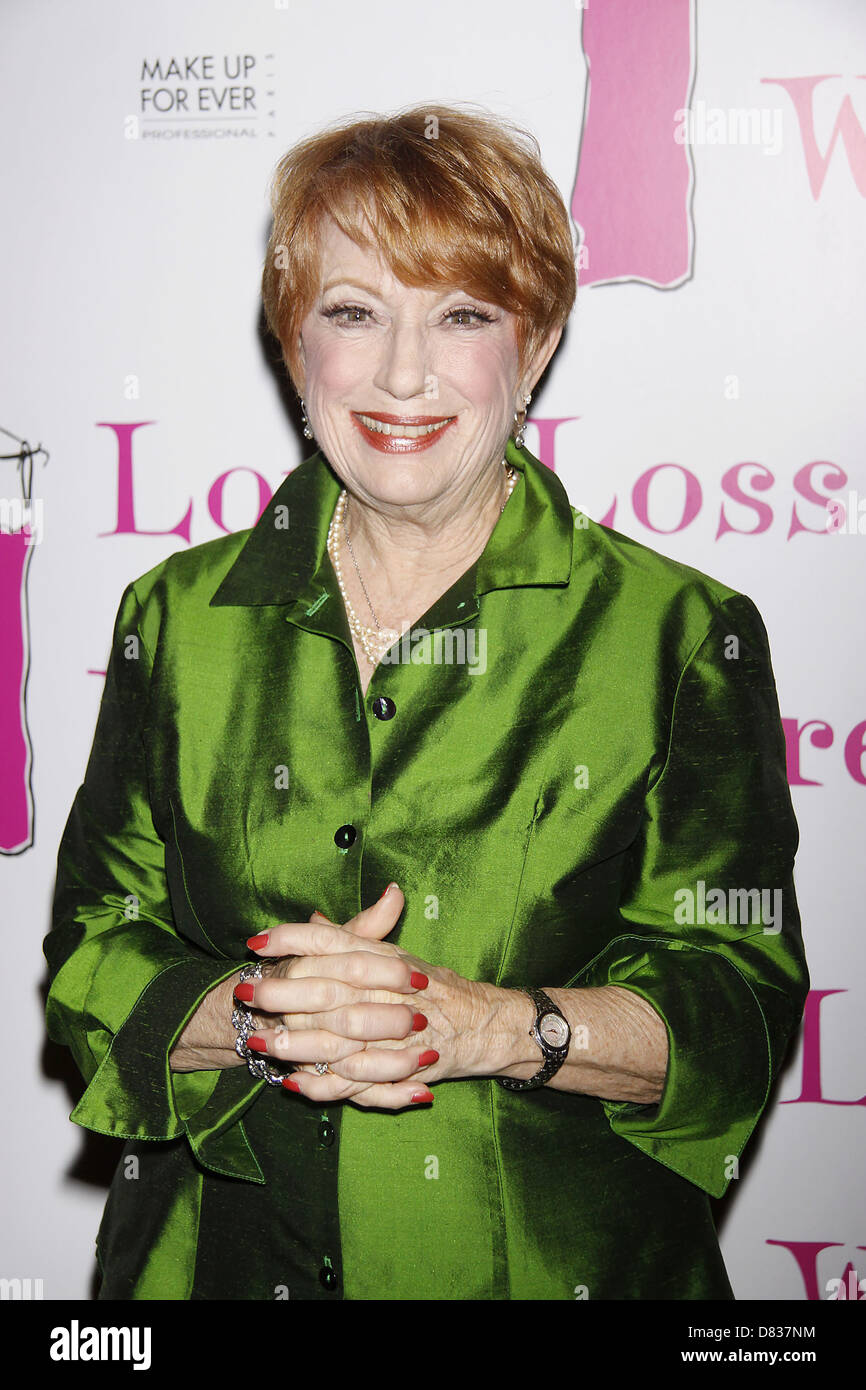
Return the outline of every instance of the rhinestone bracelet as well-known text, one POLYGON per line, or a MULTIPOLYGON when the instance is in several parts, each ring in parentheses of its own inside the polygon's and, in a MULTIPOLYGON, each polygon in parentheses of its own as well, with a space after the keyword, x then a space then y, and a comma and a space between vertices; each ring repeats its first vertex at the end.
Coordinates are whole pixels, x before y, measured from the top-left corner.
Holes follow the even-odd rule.
MULTIPOLYGON (((272 1085, 281 1085, 284 1079, 296 1069, 291 1065, 287 1071, 280 1071, 265 1061, 264 1057, 250 1050, 248 1044, 248 1037, 257 1030, 252 1018, 250 1006, 235 998, 235 1006, 232 1013, 232 1023, 238 1033, 235 1045, 235 1050, 239 1057, 245 1060, 252 1075, 257 1079, 263 1079, 272 1085)), ((262 960, 247 963, 241 970, 238 983, 262 979, 262 960)))

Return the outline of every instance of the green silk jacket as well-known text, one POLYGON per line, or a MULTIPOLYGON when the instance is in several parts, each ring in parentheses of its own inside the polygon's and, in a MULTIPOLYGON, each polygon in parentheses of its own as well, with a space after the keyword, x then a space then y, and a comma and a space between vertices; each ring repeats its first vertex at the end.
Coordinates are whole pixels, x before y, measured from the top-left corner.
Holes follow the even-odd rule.
POLYGON ((346 618, 325 541, 341 485, 320 453, 303 462, 281 485, 255 527, 172 555, 123 592, 93 748, 60 845, 52 928, 44 944, 49 967, 48 1034, 71 1049, 87 1086, 70 1119, 94 1131, 126 1139, 96 1241, 103 1299, 732 1299, 708 1200, 725 1194, 801 1017, 809 983, 791 874, 798 835, 786 778, 784 744, 765 629, 750 599, 574 512, 558 477, 510 441, 507 456, 521 476, 478 561, 437 601, 362 693, 346 618), (667 1024, 670 1058, 661 1103, 643 1106, 550 1089, 511 1093, 491 1078, 434 1082, 435 1104, 398 1112, 320 1105, 253 1079, 246 1067, 172 1074, 167 1055, 205 993, 251 958, 245 938, 284 921, 306 921, 315 906, 342 923, 375 900, 393 878, 407 901, 391 940, 425 960, 506 988, 622 985, 649 1000, 667 1024), (392 718, 377 717, 373 702, 385 694, 397 706, 392 718), (349 825, 357 838, 340 849, 334 833, 349 825))

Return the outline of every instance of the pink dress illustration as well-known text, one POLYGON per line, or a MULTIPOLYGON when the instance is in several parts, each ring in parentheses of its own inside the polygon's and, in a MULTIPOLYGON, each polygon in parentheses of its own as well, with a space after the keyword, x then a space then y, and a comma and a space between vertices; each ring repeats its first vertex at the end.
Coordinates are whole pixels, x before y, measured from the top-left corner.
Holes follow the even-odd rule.
POLYGON ((0 498, 0 854, 17 854, 32 846, 34 834, 34 807, 31 783, 32 749, 26 714, 26 694, 30 652, 27 586, 29 569, 35 545, 41 538, 41 506, 32 501, 32 474, 34 457, 48 458, 41 446, 34 449, 0 426, 0 434, 20 444, 18 453, 0 455, 4 461, 18 460, 18 478, 10 496, 0 498))
POLYGON ((596 285, 637 280, 657 288, 675 288, 691 277, 694 247, 691 206, 694 183, 691 147, 674 139, 678 113, 689 107, 695 72, 694 0, 608 0, 587 5, 582 20, 582 41, 588 70, 572 216, 581 233, 581 285, 596 285))

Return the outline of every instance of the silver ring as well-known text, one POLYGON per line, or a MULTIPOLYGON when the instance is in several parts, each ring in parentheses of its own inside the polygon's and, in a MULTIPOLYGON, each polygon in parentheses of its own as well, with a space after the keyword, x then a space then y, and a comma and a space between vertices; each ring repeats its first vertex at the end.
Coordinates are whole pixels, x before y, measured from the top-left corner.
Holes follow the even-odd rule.
POLYGON ((318 1075, 323 1075, 329 1072, 330 1068, 328 1062, 317 1062, 315 1065, 315 1070, 318 1075))
MULTIPOLYGON (((291 1065, 288 1071, 281 1071, 267 1063, 264 1058, 248 1049, 247 1039, 255 1029, 251 1014, 250 1006, 237 999, 230 1019, 238 1034, 235 1044, 235 1050, 238 1056, 246 1060, 250 1072, 257 1080, 262 1079, 275 1086, 280 1085, 295 1068, 291 1065)), ((239 981, 260 980, 262 976, 262 960, 256 960, 245 964, 240 972, 239 981)))

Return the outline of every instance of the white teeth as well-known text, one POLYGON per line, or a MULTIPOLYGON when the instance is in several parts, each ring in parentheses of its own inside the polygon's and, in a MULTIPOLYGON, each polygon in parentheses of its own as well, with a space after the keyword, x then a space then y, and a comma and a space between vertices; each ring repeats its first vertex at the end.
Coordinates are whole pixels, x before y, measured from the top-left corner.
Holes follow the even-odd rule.
POLYGON ((441 429, 446 424, 450 422, 450 418, 431 424, 418 426, 394 425, 380 421, 359 413, 359 417, 366 427, 372 431, 396 437, 415 439, 441 429))

